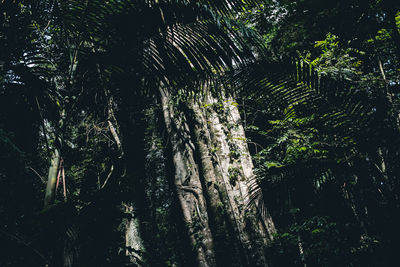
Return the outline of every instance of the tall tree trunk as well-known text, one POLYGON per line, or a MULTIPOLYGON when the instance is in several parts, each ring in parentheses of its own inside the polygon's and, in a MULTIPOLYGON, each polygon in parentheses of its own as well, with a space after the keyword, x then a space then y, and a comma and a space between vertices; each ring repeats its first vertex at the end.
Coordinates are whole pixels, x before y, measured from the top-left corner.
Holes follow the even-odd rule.
MULTIPOLYGON (((125 216, 125 217, 122 221, 120 226, 125 235, 125 254, 129 263, 135 266, 141 266, 145 265, 144 255, 145 253, 145 249, 141 235, 139 224, 139 219, 136 211, 135 210, 135 199, 130 199, 127 201, 122 201, 120 207, 125 216)), ((119 168, 120 177, 113 177, 119 179, 126 178, 127 168, 125 155, 120 136, 119 125, 115 116, 114 107, 115 103, 111 94, 105 87, 104 91, 107 101, 107 122, 110 133, 114 141, 118 151, 118 156, 114 160, 118 169, 119 168)), ((102 189, 107 183, 112 176, 114 167, 112 164, 110 173, 104 183, 102 189)))
MULTIPOLYGON (((193 225, 194 220, 200 221, 203 227, 199 230, 191 227, 190 231, 192 235, 201 235, 208 238, 201 241, 210 243, 209 248, 214 249, 217 265, 242 266, 267 266, 267 261, 262 248, 256 240, 262 240, 266 242, 272 238, 272 234, 276 231, 273 222, 270 217, 260 223, 256 221, 258 217, 255 210, 246 208, 249 192, 249 182, 254 179, 253 166, 246 142, 244 130, 241 124, 240 115, 236 104, 232 99, 226 98, 222 101, 218 101, 208 94, 204 95, 200 101, 190 100, 177 111, 169 104, 168 96, 164 92, 162 97, 165 121, 171 138, 176 175, 175 180, 185 219, 189 225, 193 225), (194 216, 197 211, 201 216, 194 216), (178 117, 178 112, 183 115, 178 117)), ((199 263, 202 254, 206 251, 198 251, 199 263)))
POLYGON ((243 252, 240 233, 238 231, 240 223, 232 211, 234 206, 230 200, 229 194, 222 176, 223 171, 217 156, 217 150, 220 148, 216 145, 217 140, 213 140, 207 127, 207 119, 204 115, 202 110, 199 104, 194 104, 185 112, 192 113, 190 124, 193 131, 193 138, 195 142, 197 158, 202 182, 208 204, 208 210, 212 233, 215 237, 215 244, 218 263, 231 266, 239 265, 243 265, 248 263, 246 256, 243 252))
MULTIPOLYGON (((261 225, 257 223, 257 215, 255 210, 246 208, 249 194, 249 182, 254 179, 253 166, 247 145, 245 135, 237 105, 231 98, 224 98, 218 101, 207 93, 201 101, 193 104, 192 108, 194 111, 197 124, 196 137, 196 143, 199 145, 203 166, 213 166, 213 171, 209 170, 205 175, 205 180, 207 184, 214 183, 214 188, 210 186, 204 187, 210 195, 215 194, 215 187, 219 189, 220 202, 224 203, 225 212, 229 215, 230 221, 226 223, 233 225, 235 237, 237 241, 240 252, 241 262, 238 266, 255 265, 262 266, 266 265, 266 260, 262 248, 253 241, 256 239, 261 239, 265 241, 272 238, 272 234, 276 231, 273 223, 269 216, 261 225)), ((214 201, 210 201, 210 206, 216 209, 220 204, 214 201)))
POLYGON ((183 114, 178 114, 170 104, 169 95, 165 92, 161 90, 161 98, 165 123, 170 136, 170 140, 172 144, 173 161, 175 169, 175 176, 174 180, 180 204, 182 208, 184 220, 188 228, 190 238, 193 248, 196 252, 198 266, 216 266, 213 244, 213 240, 209 224, 206 201, 204 196, 198 167, 194 159, 194 144, 190 138, 189 127, 183 114))

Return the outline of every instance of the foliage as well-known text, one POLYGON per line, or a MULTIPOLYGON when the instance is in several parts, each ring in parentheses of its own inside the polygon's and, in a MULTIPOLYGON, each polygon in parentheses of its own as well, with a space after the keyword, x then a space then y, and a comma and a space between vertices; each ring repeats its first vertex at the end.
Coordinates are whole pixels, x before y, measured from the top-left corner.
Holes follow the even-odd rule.
MULTIPOLYGON (((399 235, 399 205, 400 57, 400 5, 387 1, 337 0, 326 2, 312 0, 296 1, 254 0, 142 1, 52 1, 0 1, 0 191, 2 198, 0 205, 0 237, 4 245, 0 257, 0 266, 122 266, 131 264, 126 254, 122 221, 138 218, 145 248, 140 254, 144 264, 156 266, 187 266, 197 264, 187 236, 181 230, 186 228, 173 183, 173 167, 159 103, 161 91, 169 91, 178 106, 208 87, 213 89, 213 95, 230 94, 238 98, 231 104, 241 109, 248 140, 258 178, 252 181, 251 201, 256 201, 264 193, 264 210, 268 209, 278 228, 275 240, 266 247, 272 266, 387 266, 394 259, 399 235), (61 191, 54 191, 56 201, 49 209, 41 210, 51 154, 56 150, 60 152, 65 172, 68 202, 64 203, 61 191), (128 216, 121 208, 127 203, 134 207, 128 216)), ((228 170, 229 181, 234 187, 241 171, 238 163, 242 152, 228 135, 229 156, 234 163, 228 170)), ((229 111, 221 101, 210 106, 220 115, 229 111)), ((209 146, 211 154, 218 152, 216 147, 209 146)), ((228 130, 239 126, 228 123, 228 130)))
POLYGON ((287 265, 300 266, 302 263, 296 254, 298 254, 298 245, 300 239, 304 252, 304 256, 307 263, 311 266, 335 266, 339 265, 352 266, 377 266, 381 264, 382 259, 369 254, 381 250, 381 245, 379 241, 373 238, 369 239, 365 238, 361 243, 358 242, 357 237, 352 231, 350 227, 343 227, 332 221, 329 217, 318 216, 307 219, 299 225, 295 224, 290 226, 285 232, 278 233, 273 243, 270 247, 274 263, 278 264, 283 262, 287 265))
MULTIPOLYGON (((397 41, 398 30, 392 27, 393 13, 387 9, 385 1, 334 1, 323 7, 314 1, 276 1, 275 11, 283 7, 286 11, 285 18, 274 24, 274 19, 260 18, 254 22, 261 28, 268 20, 270 25, 265 35, 265 41, 271 54, 277 58, 288 55, 301 57, 293 63, 285 62, 282 68, 279 64, 261 63, 258 68, 265 67, 265 72, 255 68, 248 72, 247 90, 243 95, 246 104, 243 108, 245 112, 249 139, 256 145, 253 151, 257 174, 266 204, 281 232, 270 248, 277 257, 277 262, 289 266, 297 265, 326 266, 382 266, 394 260, 391 248, 395 241, 388 237, 399 233, 393 229, 387 232, 382 226, 389 210, 397 210, 396 191, 398 165, 394 159, 398 157, 398 149, 393 147, 399 140, 397 92, 399 84, 397 41), (306 224, 325 218, 333 223, 327 233, 334 234, 329 241, 308 240, 314 229, 306 224), (290 64, 295 65, 295 75, 291 77, 278 74, 285 72, 290 64), (328 259, 318 252, 325 247, 334 254, 326 253, 328 259), (278 69, 274 74, 268 73, 270 69, 278 69), (346 24, 353 25, 352 29, 345 28, 346 24)), ((255 188, 251 194, 254 201, 259 194, 255 188)), ((391 221, 399 221, 398 216, 394 216, 391 221)))

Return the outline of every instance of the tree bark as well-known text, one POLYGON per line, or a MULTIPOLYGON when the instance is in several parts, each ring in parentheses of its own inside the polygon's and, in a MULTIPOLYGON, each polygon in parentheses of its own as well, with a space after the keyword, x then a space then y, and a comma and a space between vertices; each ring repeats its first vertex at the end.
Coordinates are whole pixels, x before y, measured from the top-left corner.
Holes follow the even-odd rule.
MULTIPOLYGON (((129 198, 121 201, 119 207, 124 214, 125 215, 118 229, 120 229, 123 233, 125 245, 124 248, 129 266, 146 266, 145 255, 146 251, 140 230, 140 223, 136 203, 137 199, 129 198)), ((114 106, 115 105, 113 97, 104 84, 104 93, 107 103, 107 122, 110 133, 117 149, 118 153, 113 160, 113 164, 108 175, 101 188, 102 190, 106 186, 108 181, 111 179, 119 180, 118 182, 125 178, 126 180, 127 166, 127 159, 123 148, 123 144, 120 137, 120 125, 115 117, 114 106), (114 164, 116 170, 117 174, 114 173, 114 164)), ((101 73, 98 65, 98 71, 101 79, 101 73)), ((116 184, 116 180, 111 183, 116 184)), ((137 197, 135 193, 133 196, 137 197)))
POLYGON ((176 188, 178 197, 183 213, 184 221, 188 228, 191 242, 197 258, 198 266, 216 266, 213 244, 213 240, 209 224, 206 202, 203 192, 202 184, 201 184, 198 167, 194 159, 194 145, 190 137, 188 125, 183 114, 178 114, 170 104, 170 98, 166 92, 161 91, 161 99, 166 127, 169 133, 170 139, 172 145, 173 161, 175 169, 175 174, 174 181, 176 188))
POLYGON ((139 228, 139 222, 135 215, 133 203, 122 203, 122 207, 123 211, 127 216, 122 223, 125 230, 125 256, 129 257, 129 261, 131 264, 135 264, 135 266, 143 266, 144 264, 143 255, 145 251, 144 245, 140 235, 139 228))
POLYGON ((48 173, 48 177, 45 196, 44 201, 44 209, 48 208, 50 205, 54 203, 55 197, 55 190, 56 186, 57 174, 59 169, 60 157, 59 150, 55 149, 52 154, 51 162, 48 173))
MULTIPOLYGON (((271 219, 265 221, 261 224, 257 223, 257 216, 256 211, 247 207, 249 192, 249 183, 254 177, 252 160, 248 150, 245 135, 237 105, 231 98, 224 97, 223 100, 217 100, 207 93, 202 100, 193 105, 193 109, 197 115, 196 117, 197 123, 202 129, 197 131, 196 139, 199 144, 202 155, 203 162, 210 161, 209 151, 212 151, 211 160, 215 161, 214 165, 213 175, 210 171, 204 175, 208 183, 214 180, 220 190, 223 190, 225 194, 220 194, 222 197, 221 202, 225 204, 225 211, 229 216, 230 222, 233 226, 241 256, 241 262, 239 266, 253 265, 262 266, 268 265, 262 248, 254 242, 255 238, 266 241, 272 239, 272 234, 276 231, 273 223, 271 219), (208 140, 208 150, 205 148, 206 144, 203 140, 208 140)), ((209 206, 218 206, 218 203, 211 201, 209 206)), ((214 189, 207 187, 209 194, 213 194, 214 189)), ((210 163, 203 163, 206 167, 210 163)))
POLYGON ((267 266, 267 261, 259 241, 269 242, 276 231, 272 220, 270 216, 260 223, 255 209, 247 207, 249 192, 249 182, 254 180, 253 166, 247 145, 237 105, 232 99, 226 98, 222 101, 218 101, 209 94, 205 93, 200 100, 189 100, 179 108, 169 105, 169 99, 166 93, 162 93, 162 103, 164 111, 164 118, 173 148, 173 159, 175 167, 175 182, 178 192, 179 199, 184 213, 184 220, 188 224, 193 244, 199 243, 193 236, 202 236, 202 244, 197 251, 199 266, 207 261, 207 266, 217 265, 242 266, 267 266), (196 223, 201 225, 200 229, 193 227, 196 223))

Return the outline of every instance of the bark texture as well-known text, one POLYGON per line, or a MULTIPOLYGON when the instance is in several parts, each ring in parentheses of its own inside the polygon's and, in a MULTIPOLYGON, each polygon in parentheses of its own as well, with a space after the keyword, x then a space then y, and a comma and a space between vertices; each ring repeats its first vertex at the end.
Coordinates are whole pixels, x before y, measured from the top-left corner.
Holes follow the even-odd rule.
POLYGON ((132 204, 123 203, 122 206, 123 212, 128 216, 123 220, 122 224, 125 230, 125 255, 129 257, 130 263, 134 266, 143 266, 143 262, 144 247, 139 230, 139 223, 136 217, 134 212, 134 208, 132 204))
POLYGON ((266 221, 262 224, 257 224, 257 215, 255 211, 246 207, 249 194, 249 183, 254 180, 253 166, 247 145, 245 135, 237 105, 232 99, 226 97, 219 101, 208 94, 198 101, 191 105, 195 115, 196 132, 195 137, 202 160, 207 192, 211 195, 215 195, 214 199, 210 197, 210 205, 214 211, 223 203, 223 208, 222 212, 228 215, 225 219, 227 225, 232 225, 232 231, 225 233, 230 236, 234 246, 230 247, 231 255, 236 254, 238 258, 231 264, 238 266, 265 266, 267 262, 262 249, 258 241, 271 239, 275 229, 272 219, 266 221), (216 197, 218 191, 219 200, 215 201, 216 197), (212 164, 213 168, 204 168, 212 164))
POLYGON ((174 108, 169 102, 169 97, 165 92, 161 92, 162 96, 162 101, 163 111, 166 127, 169 133, 172 145, 173 159, 175 170, 175 175, 174 180, 180 204, 182 208, 184 220, 189 232, 191 242, 197 258, 198 266, 216 266, 212 235, 210 230, 206 202, 203 191, 202 185, 200 179, 199 170, 194 158, 194 145, 190 137, 190 131, 184 114, 178 114, 174 108))
POLYGON ((276 231, 272 219, 264 216, 262 221, 258 221, 259 217, 254 209, 246 208, 249 194, 249 183, 254 180, 253 166, 246 142, 245 135, 237 105, 232 99, 226 97, 222 100, 217 100, 207 93, 196 100, 187 101, 178 107, 169 104, 169 97, 164 93, 162 100, 165 121, 173 148, 173 159, 175 167, 175 182, 186 223, 188 224, 193 244, 198 246, 198 257, 199 265, 212 266, 216 264, 223 266, 266 266, 267 262, 261 243, 272 239, 272 234, 276 231), (199 229, 195 224, 201 225, 199 229))

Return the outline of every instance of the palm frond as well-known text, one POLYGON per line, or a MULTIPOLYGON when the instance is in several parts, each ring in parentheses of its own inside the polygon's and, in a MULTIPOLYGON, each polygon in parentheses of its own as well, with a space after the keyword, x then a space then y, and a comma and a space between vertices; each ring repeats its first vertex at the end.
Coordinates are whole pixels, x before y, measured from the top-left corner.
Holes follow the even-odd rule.
POLYGON ((296 109, 296 106, 306 105, 310 109, 322 115, 318 124, 334 128, 336 132, 340 132, 345 136, 352 135, 354 136, 366 120, 368 115, 372 109, 372 103, 369 103, 366 90, 341 79, 320 74, 311 66, 306 62, 299 60, 293 60, 290 62, 260 62, 248 68, 245 68, 236 73, 233 79, 233 83, 240 88, 240 94, 250 98, 261 105, 267 103, 271 106, 274 106, 281 110, 296 109))
MULTIPOLYGON (((261 54, 262 48, 261 39, 251 30, 227 17, 218 16, 205 6, 182 1, 140 1, 133 3, 119 3, 114 8, 112 0, 108 5, 101 5, 96 1, 87 1, 85 5, 81 3, 74 7, 73 0, 60 3, 60 12, 66 13, 63 23, 70 32, 79 39, 87 41, 74 41, 75 45, 80 45, 79 50, 81 60, 79 64, 86 67, 95 64, 102 64, 104 70, 119 69, 152 82, 154 86, 147 86, 143 88, 143 95, 154 95, 158 93, 157 83, 162 82, 179 89, 186 88, 189 83, 192 90, 200 86, 191 86, 200 80, 207 81, 214 79, 215 74, 254 61, 254 48, 258 49, 257 53, 261 54), (84 63, 85 59, 91 62, 84 63)), ((81 69, 81 74, 86 71, 81 69)))
MULTIPOLYGON (((368 101, 366 92, 349 82, 319 74, 314 67, 303 61, 296 59, 289 62, 262 62, 240 70, 230 80, 234 87, 235 93, 252 99, 260 105, 276 106, 283 114, 286 110, 285 119, 296 118, 296 109, 304 104, 315 113, 321 114, 316 125, 323 129, 328 128, 333 130, 338 136, 357 139, 357 135, 362 129, 373 106, 368 101)), ((273 183, 288 182, 288 177, 294 177, 299 173, 303 173, 309 170, 320 170, 316 173, 309 173, 308 177, 316 190, 320 189, 327 180, 332 178, 332 170, 343 168, 335 162, 325 162, 320 159, 314 159, 310 161, 286 166, 272 167, 268 171, 272 179, 278 179, 273 183)), ((249 205, 256 205, 264 221, 267 219, 266 207, 262 197, 262 188, 255 178, 250 181, 249 200, 249 205)))

